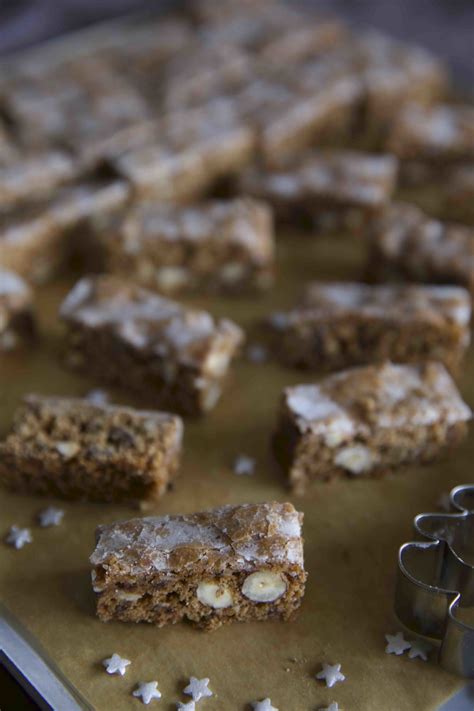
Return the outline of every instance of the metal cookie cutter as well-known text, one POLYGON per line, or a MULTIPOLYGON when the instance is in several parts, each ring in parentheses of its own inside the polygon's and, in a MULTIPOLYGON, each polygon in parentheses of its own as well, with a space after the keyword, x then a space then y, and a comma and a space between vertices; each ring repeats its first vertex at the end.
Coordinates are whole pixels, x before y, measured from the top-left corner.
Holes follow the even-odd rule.
POLYGON ((398 572, 395 596, 395 613, 404 626, 417 634, 440 641, 438 661, 446 670, 467 678, 474 678, 474 485, 462 485, 453 489, 450 494, 450 502, 454 513, 426 513, 418 515, 414 520, 415 532, 431 542, 423 541, 406 543, 399 549, 398 572))

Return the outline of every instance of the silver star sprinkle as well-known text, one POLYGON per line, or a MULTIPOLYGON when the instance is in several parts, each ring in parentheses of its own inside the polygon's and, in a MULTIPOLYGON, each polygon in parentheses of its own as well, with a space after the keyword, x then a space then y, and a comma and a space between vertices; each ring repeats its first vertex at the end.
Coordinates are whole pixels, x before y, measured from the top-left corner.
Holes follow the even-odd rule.
POLYGON ((431 645, 423 640, 417 639, 411 642, 411 647, 407 656, 411 659, 419 658, 427 662, 428 656, 432 649, 431 645))
POLYGON ((64 515, 64 511, 60 509, 53 507, 48 507, 39 512, 38 516, 39 526, 44 527, 58 526, 62 521, 64 515))
POLYGON ((108 393, 101 389, 93 389, 86 394, 85 399, 91 403, 95 405, 107 405, 110 399, 108 393))
POLYGON ((253 706, 254 711, 278 711, 278 709, 272 705, 271 699, 267 698, 266 698, 261 701, 257 701, 252 703, 252 708, 253 706))
POLYGON ((236 475, 240 475, 249 476, 254 474, 255 468, 255 459, 247 456, 248 455, 241 454, 235 458, 233 465, 233 470, 236 475))
POLYGON ((339 707, 337 702, 333 702, 327 707, 321 708, 320 711, 339 711, 339 707))
POLYGON ((5 538, 5 543, 17 549, 21 549, 25 545, 33 541, 31 533, 28 528, 21 528, 13 524, 5 538))
POLYGON ((188 702, 180 702, 182 701, 177 702, 177 711, 195 711, 196 707, 195 706, 195 702, 192 700, 188 702))
POLYGON ((345 675, 341 673, 341 664, 331 665, 324 663, 322 666, 322 670, 316 674, 316 679, 325 681, 328 688, 333 687, 336 683, 341 682, 345 680, 345 675))
POLYGON ((152 681, 150 682, 144 682, 140 683, 137 687, 132 693, 133 696, 137 698, 141 698, 142 702, 147 705, 154 699, 160 699, 162 695, 158 689, 158 681, 152 681))
POLYGON ((255 364, 261 364, 265 363, 268 359, 268 352, 266 348, 262 345, 258 344, 252 344, 248 346, 246 352, 246 356, 248 361, 255 364))
POLYGON ((384 651, 388 654, 402 655, 407 650, 411 648, 411 643, 404 639, 403 632, 399 632, 395 635, 386 634, 385 638, 388 643, 384 651))
POLYGON ((121 656, 115 653, 109 658, 105 659, 102 663, 106 670, 107 674, 118 674, 122 676, 126 673, 126 667, 131 664, 130 660, 120 657, 121 656))
POLYGON ((288 315, 283 312, 275 312, 267 319, 270 326, 276 330, 283 330, 287 327, 289 319, 288 315))
POLYGON ((206 697, 210 697, 214 694, 208 687, 209 682, 209 678, 198 679, 192 676, 191 677, 188 686, 184 689, 184 693, 191 696, 194 702, 197 702, 206 697))

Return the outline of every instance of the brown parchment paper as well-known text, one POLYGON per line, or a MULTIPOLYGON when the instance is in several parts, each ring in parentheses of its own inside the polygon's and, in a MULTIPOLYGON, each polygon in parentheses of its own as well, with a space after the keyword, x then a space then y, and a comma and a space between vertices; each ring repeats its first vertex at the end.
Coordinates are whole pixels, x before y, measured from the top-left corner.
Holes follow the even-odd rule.
MULTIPOLYGON (((184 463, 175 487, 151 513, 189 512, 231 502, 290 500, 305 513, 305 556, 309 577, 305 599, 298 619, 290 623, 269 622, 231 625, 210 633, 198 632, 185 624, 159 629, 142 624, 102 623, 95 618, 88 566, 96 525, 140 514, 124 506, 64 503, 65 517, 61 527, 42 529, 34 524, 35 513, 51 501, 0 492, 1 535, 13 524, 32 527, 34 542, 18 551, 0 544, 0 595, 9 608, 35 634, 53 659, 96 709, 102 711, 140 708, 140 702, 130 695, 137 682, 157 679, 163 696, 156 708, 173 710, 189 675, 209 677, 214 697, 201 701, 198 708, 223 711, 249 708, 249 702, 268 696, 280 711, 310 711, 337 701, 343 711, 420 711, 437 708, 462 682, 431 663, 384 654, 385 635, 401 628, 391 614, 398 545, 411 539, 413 515, 435 508, 440 495, 454 485, 470 481, 474 438, 438 465, 422 468, 410 467, 384 480, 351 479, 316 486, 303 498, 291 497, 271 456, 269 442, 279 393, 286 384, 309 381, 313 377, 272 364, 254 365, 241 360, 236 367, 220 404, 206 419, 186 422, 184 463), (322 662, 341 663, 347 680, 330 689, 313 679, 322 662), (106 675, 100 661, 116 652, 133 661, 124 677, 106 675), (257 471, 253 477, 236 476, 230 468, 234 457, 241 452, 257 457, 257 471)), ((276 287, 263 299, 193 299, 216 314, 229 315, 251 332, 257 318, 271 310, 292 305, 304 282, 312 278, 358 279, 363 266, 364 248, 356 239, 314 239, 297 234, 279 236, 278 260, 279 272, 276 287)), ((55 317, 58 303, 73 281, 69 279, 38 292, 41 339, 38 347, 28 354, 0 359, 0 426, 4 431, 21 396, 31 390, 52 394, 83 394, 96 384, 65 372, 58 359, 61 329, 55 317)), ((471 356, 460 386, 468 402, 474 402, 474 362, 471 356)), ((131 402, 118 393, 113 395, 116 402, 131 402)))

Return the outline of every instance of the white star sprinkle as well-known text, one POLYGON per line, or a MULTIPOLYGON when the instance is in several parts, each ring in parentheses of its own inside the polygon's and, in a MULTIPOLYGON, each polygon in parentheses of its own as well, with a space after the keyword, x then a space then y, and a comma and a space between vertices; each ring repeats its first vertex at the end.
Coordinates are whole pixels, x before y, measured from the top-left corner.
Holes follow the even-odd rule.
POLYGON ((5 538, 5 543, 17 549, 21 549, 25 545, 33 541, 31 533, 28 528, 21 528, 13 524, 5 538))
POLYGON ((408 656, 411 659, 419 658, 423 660, 423 661, 427 661, 429 653, 431 652, 432 646, 428 643, 421 639, 417 639, 411 642, 411 647, 408 656))
POLYGON ((252 703, 252 708, 253 706, 254 711, 278 711, 277 707, 272 706, 272 701, 268 698, 266 698, 261 701, 257 701, 252 703))
POLYGON ((316 674, 316 679, 325 681, 328 688, 333 687, 336 683, 341 682, 345 680, 345 675, 341 673, 341 664, 331 665, 324 663, 322 666, 322 670, 316 674))
POLYGON ((209 678, 198 679, 192 676, 191 677, 188 686, 184 689, 184 693, 191 696, 194 702, 197 702, 206 697, 210 697, 214 694, 208 687, 209 682, 209 678))
POLYGON ((254 474, 255 468, 255 459, 247 456, 248 455, 241 454, 235 458, 233 465, 233 470, 236 475, 240 475, 249 476, 254 474))
POLYGON ((437 507, 444 511, 449 512, 451 511, 451 503, 450 494, 446 493, 443 493, 438 500, 437 505, 437 507))
POLYGON ((109 394, 105 391, 101 389, 93 389, 86 394, 85 399, 91 403, 95 405, 107 405, 110 399, 109 394))
POLYGON ((339 711, 339 707, 337 702, 333 702, 327 707, 321 708, 320 711, 339 711))
POLYGON ((263 346, 259 344, 253 344, 249 345, 246 351, 246 356, 249 361, 255 364, 261 364, 265 363, 268 359, 268 354, 267 349, 263 346))
POLYGON ((180 702, 182 701, 177 702, 177 711, 195 711, 195 702, 192 700, 188 702, 180 702))
POLYGON ((58 526, 62 521, 64 515, 64 511, 60 509, 53 507, 48 507, 39 512, 38 516, 39 526, 44 527, 58 526))
POLYGON ((107 674, 118 674, 122 676, 126 673, 126 667, 131 664, 130 660, 120 657, 121 656, 115 653, 109 658, 105 659, 102 663, 106 670, 107 674))
POLYGON ((404 639, 403 632, 399 632, 395 635, 386 634, 385 638, 388 643, 384 651, 388 654, 402 655, 407 650, 411 648, 411 643, 404 639))
POLYGON ((140 683, 136 689, 132 693, 134 697, 141 698, 142 702, 147 705, 154 699, 160 699, 162 695, 158 689, 158 681, 152 681, 150 682, 144 682, 140 683))
POLYGON ((268 319, 268 324, 276 330, 283 330, 287 327, 289 319, 288 315, 283 312, 273 312, 268 319))

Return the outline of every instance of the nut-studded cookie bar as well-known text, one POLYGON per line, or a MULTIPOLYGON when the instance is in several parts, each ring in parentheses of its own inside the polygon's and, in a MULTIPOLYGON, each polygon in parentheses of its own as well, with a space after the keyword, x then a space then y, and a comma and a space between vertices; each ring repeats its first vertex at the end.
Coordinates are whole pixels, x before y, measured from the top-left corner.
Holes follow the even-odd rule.
POLYGON ((374 155, 349 151, 334 150, 315 153, 293 167, 265 172, 250 170, 241 178, 241 187, 244 192, 267 201, 274 207, 277 217, 284 219, 308 219, 323 228, 351 227, 361 225, 369 218, 378 213, 389 201, 395 186, 397 171, 397 160, 388 155, 374 155))
POLYGON ((442 222, 429 217, 419 208, 411 204, 397 203, 392 205, 376 220, 371 228, 371 254, 368 275, 378 281, 384 281, 388 278, 402 276, 409 280, 430 283, 448 283, 463 285, 474 295, 474 232, 473 228, 453 223, 442 222))
POLYGON ((41 284, 48 280, 66 260, 68 255, 68 247, 64 239, 64 230, 52 216, 44 204, 23 206, 0 216, 0 268, 13 271, 25 278, 30 283, 41 284))
POLYGON ((68 154, 57 151, 50 151, 25 156, 17 161, 8 164, 0 168, 0 213, 16 206, 20 203, 49 198, 58 187, 73 180, 77 174, 77 169, 73 160, 68 154))
POLYGON ((187 110, 201 106, 214 99, 231 95, 253 78, 255 71, 254 62, 247 52, 231 44, 212 43, 201 43, 190 51, 178 54, 166 67, 164 73, 163 105, 165 109, 173 112, 187 110))
POLYGON ((445 448, 457 445, 465 436, 471 411, 461 398, 454 383, 443 366, 437 362, 417 366, 388 364, 355 368, 337 373, 316 384, 299 385, 285 389, 282 397, 277 428, 274 438, 275 451, 280 462, 287 472, 289 483, 296 492, 302 493, 310 482, 316 480, 329 480, 338 475, 362 475, 375 476, 405 464, 423 463, 437 458, 445 448))
POLYGON ((156 125, 156 140, 125 152, 111 161, 120 175, 129 180, 137 195, 141 198, 175 202, 186 202, 199 197, 209 189, 218 179, 232 175, 248 164, 253 156, 255 140, 254 132, 236 117, 235 112, 227 102, 218 101, 209 103, 205 108, 173 112, 162 118, 156 125))
POLYGON ((188 309, 131 283, 112 276, 101 276, 80 279, 62 305, 60 314, 68 328, 66 360, 69 366, 107 382, 114 383, 142 395, 149 402, 173 411, 197 414, 211 409, 220 397, 223 381, 229 369, 230 363, 243 339, 242 330, 228 319, 215 319, 207 312, 188 309))
POLYGON ((0 268, 14 271, 31 283, 45 283, 67 261, 74 247, 74 229, 80 226, 87 229, 76 242, 83 247, 85 234, 108 224, 108 219, 124 206, 129 196, 129 186, 123 181, 110 181, 92 180, 76 185, 66 186, 57 191, 51 200, 25 204, 0 215, 0 268))
POLYGON ((464 163, 468 161, 474 161, 474 108, 469 105, 453 105, 441 104, 430 106, 411 104, 399 112, 392 128, 388 141, 388 149, 404 161, 412 161, 427 165, 437 171, 444 165, 453 163, 464 163))
POLYGON ((402 106, 414 101, 427 105, 442 98, 447 88, 447 68, 431 53, 420 47, 400 42, 375 31, 369 31, 356 38, 352 52, 352 59, 360 68, 364 85, 363 122, 366 144, 378 148, 385 143, 395 117, 402 106))
POLYGON ((199 628, 214 629, 225 623, 276 618, 289 620, 303 599, 306 576, 303 559, 302 516, 290 503, 263 503, 228 506, 201 513, 135 519, 97 528, 97 546, 91 557, 93 588, 97 595, 97 614, 102 621, 114 620, 151 623, 161 626, 187 620, 199 628))
POLYGON ((338 141, 345 137, 361 98, 361 87, 358 78, 348 72, 318 71, 296 85, 286 78, 256 79, 248 84, 235 98, 238 111, 245 121, 254 126, 257 133, 257 147, 261 161, 268 166, 277 167, 299 157, 311 146, 338 141))
POLYGON ((59 496, 63 498, 96 501, 123 501, 156 500, 163 494, 176 473, 181 453, 183 423, 178 416, 157 412, 136 410, 128 407, 94 404, 85 399, 73 399, 33 395, 26 398, 15 414, 11 431, 0 445, 0 482, 8 488, 24 493, 59 496))
POLYGON ((89 56, 79 56, 60 61, 22 62, 11 74, 11 78, 6 81, 1 98, 2 111, 15 126, 21 143, 28 146, 70 145, 79 155, 89 140, 95 141, 142 120, 147 117, 146 103, 135 88, 123 78, 123 74, 96 53, 89 56))
POLYGON ((17 275, 11 272, 0 269, 0 352, 13 350, 22 344, 31 340, 34 333, 34 321, 32 305, 32 292, 25 282, 17 275))
POLYGON ((143 286, 167 294, 196 290, 241 292, 251 289, 262 289, 271 286, 274 257, 274 245, 271 213, 265 204, 256 201, 235 199, 231 201, 215 201, 187 207, 145 204, 130 209, 115 228, 104 232, 101 241, 104 248, 107 271, 126 277, 143 286))
POLYGON ((471 298, 469 292, 461 287, 412 285, 374 286, 358 283, 332 283, 314 282, 307 286, 301 306, 285 313, 276 313, 267 320, 275 353, 284 363, 300 368, 336 370, 353 365, 391 360, 395 362, 422 362, 432 360, 443 362, 453 374, 457 374, 470 339, 471 298))

